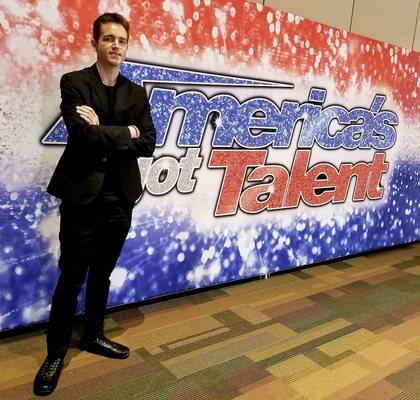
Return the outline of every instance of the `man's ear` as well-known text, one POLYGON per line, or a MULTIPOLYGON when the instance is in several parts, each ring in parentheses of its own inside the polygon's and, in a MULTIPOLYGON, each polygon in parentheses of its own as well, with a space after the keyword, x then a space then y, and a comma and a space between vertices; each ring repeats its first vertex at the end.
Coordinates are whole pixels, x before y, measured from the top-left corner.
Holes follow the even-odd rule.
POLYGON ((95 51, 97 51, 97 43, 95 39, 91 39, 91 44, 95 51))

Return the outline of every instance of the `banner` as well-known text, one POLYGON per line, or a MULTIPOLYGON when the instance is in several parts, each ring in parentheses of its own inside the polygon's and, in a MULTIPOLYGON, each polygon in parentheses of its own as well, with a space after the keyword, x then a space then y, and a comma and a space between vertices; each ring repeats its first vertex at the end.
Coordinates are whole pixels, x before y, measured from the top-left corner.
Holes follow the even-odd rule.
MULTIPOLYGON (((157 133, 157 148, 153 158, 138 159, 145 193, 134 209, 133 222, 123 252, 112 275, 109 307, 192 289, 262 275, 384 247, 419 240, 420 53, 362 37, 263 6, 237 0, 226 3, 220 0, 110 1, 37 1, 29 3, 10 1, 0 6, 1 75, 0 114, 1 125, 0 168, 0 331, 48 319, 51 298, 58 275, 59 201, 44 191, 67 140, 67 131, 59 112, 61 74, 91 65, 97 60, 90 44, 93 19, 105 11, 118 11, 127 17, 131 23, 128 57, 120 73, 146 88, 157 133)), ((84 296, 81 292, 78 311, 83 312, 84 296)))

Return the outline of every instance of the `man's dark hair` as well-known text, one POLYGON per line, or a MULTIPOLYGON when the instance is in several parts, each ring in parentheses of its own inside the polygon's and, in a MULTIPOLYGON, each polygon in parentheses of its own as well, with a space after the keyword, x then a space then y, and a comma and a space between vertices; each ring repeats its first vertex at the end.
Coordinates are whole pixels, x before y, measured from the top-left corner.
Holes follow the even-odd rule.
POLYGON ((94 38, 97 42, 98 41, 100 34, 100 29, 102 24, 110 23, 111 22, 116 23, 122 25, 125 29, 127 33, 127 39, 129 35, 129 22, 127 21, 125 17, 117 13, 105 13, 101 15, 94 21, 93 26, 93 40, 94 38))

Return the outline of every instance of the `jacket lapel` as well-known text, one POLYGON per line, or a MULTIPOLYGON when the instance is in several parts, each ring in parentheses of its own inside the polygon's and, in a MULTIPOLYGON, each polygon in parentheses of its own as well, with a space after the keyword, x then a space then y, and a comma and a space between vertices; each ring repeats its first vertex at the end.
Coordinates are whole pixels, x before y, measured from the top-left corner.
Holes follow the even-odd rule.
POLYGON ((92 95, 94 99, 100 104, 101 110, 97 111, 102 115, 98 115, 102 120, 103 118, 108 119, 110 112, 109 108, 107 95, 103 84, 95 63, 89 69, 89 73, 92 85, 93 91, 92 95))
POLYGON ((116 85, 117 86, 115 103, 114 110, 114 117, 118 118, 121 114, 122 109, 124 108, 123 106, 123 102, 128 100, 127 99, 127 92, 128 86, 125 81, 121 74, 119 74, 117 78, 116 85))

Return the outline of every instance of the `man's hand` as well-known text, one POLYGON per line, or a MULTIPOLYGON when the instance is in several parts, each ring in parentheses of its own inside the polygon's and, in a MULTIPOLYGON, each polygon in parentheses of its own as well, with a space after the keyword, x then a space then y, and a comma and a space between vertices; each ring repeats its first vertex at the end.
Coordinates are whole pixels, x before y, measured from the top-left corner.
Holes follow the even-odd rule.
POLYGON ((130 133, 132 139, 136 139, 140 137, 140 133, 139 129, 135 126, 133 125, 132 125, 128 126, 130 133))
POLYGON ((99 125, 99 119, 95 112, 91 107, 83 105, 84 106, 76 106, 76 110, 79 115, 87 122, 91 125, 99 125))

